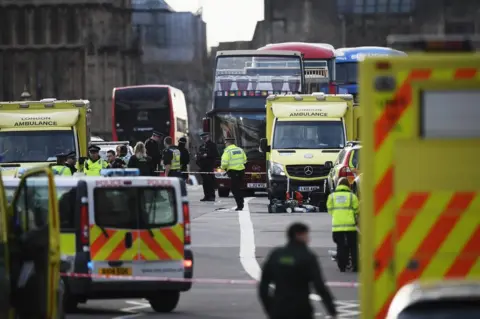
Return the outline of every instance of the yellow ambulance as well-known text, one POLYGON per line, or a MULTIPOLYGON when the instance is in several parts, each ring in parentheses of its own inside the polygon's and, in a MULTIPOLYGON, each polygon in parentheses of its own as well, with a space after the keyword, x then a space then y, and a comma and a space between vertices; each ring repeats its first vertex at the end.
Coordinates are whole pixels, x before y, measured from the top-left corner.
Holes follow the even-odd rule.
MULTIPOLYGON (((480 143, 480 54, 466 51, 474 49, 475 42, 459 37, 450 39, 423 36, 396 38, 391 47, 410 53, 404 57, 379 57, 367 59, 360 64, 360 104, 366 106, 363 111, 361 161, 362 165, 361 250, 361 301, 362 319, 385 319, 392 300, 399 289, 416 281, 441 281, 450 278, 480 280, 480 170, 478 166, 480 143)), ((441 308, 429 307, 431 318, 444 316, 441 308)))
POLYGON ((19 167, 27 168, 44 164, 55 163, 57 154, 75 151, 78 157, 86 157, 90 133, 89 128, 90 109, 88 100, 67 100, 45 99, 40 101, 30 101, 0 102, 0 169, 4 175, 15 175, 19 167))
POLYGON ((333 162, 349 140, 356 139, 358 135, 353 110, 353 95, 329 95, 322 93, 314 93, 310 95, 297 95, 283 96, 271 95, 267 98, 266 111, 267 116, 266 127, 266 138, 260 141, 261 151, 267 153, 267 189, 271 203, 274 199, 284 200, 287 189, 299 192, 308 197, 313 193, 320 194, 320 202, 324 211, 328 190, 325 183, 331 167, 325 165, 326 162, 333 162))

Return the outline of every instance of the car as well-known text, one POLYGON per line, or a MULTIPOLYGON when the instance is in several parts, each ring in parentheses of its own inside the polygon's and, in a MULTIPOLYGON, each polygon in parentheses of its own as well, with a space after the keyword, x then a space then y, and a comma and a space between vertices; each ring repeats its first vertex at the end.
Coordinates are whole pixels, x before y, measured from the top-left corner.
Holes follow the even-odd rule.
POLYGON ((347 142, 347 144, 339 154, 335 162, 333 163, 330 161, 325 163, 325 166, 330 167, 330 172, 327 178, 327 189, 330 193, 334 191, 337 185, 338 181, 341 177, 346 177, 349 181, 351 185, 353 185, 356 177, 360 174, 359 167, 359 156, 361 145, 359 141, 355 141, 351 142, 347 142))
POLYGON ((360 188, 361 183, 362 173, 358 173, 360 174, 357 174, 352 185, 352 191, 355 195, 356 193, 357 198, 360 199, 360 192, 361 186, 360 188))

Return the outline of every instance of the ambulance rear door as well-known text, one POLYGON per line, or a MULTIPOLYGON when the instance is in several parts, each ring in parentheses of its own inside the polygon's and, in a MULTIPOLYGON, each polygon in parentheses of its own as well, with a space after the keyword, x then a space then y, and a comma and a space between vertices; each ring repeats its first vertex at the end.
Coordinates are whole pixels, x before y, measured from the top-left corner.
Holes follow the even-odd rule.
POLYGON ((362 254, 362 318, 383 319, 397 290, 406 284, 417 279, 480 278, 480 171, 478 167, 478 151, 480 147, 480 56, 466 53, 444 54, 439 53, 404 57, 367 59, 360 64, 360 101, 364 108, 362 168, 364 174, 362 184, 362 254))
MULTIPOLYGON (((9 262, 8 231, 8 226, 9 220, 7 206, 8 208, 8 203, 4 192, 0 190, 0 287, 3 287, 0 290, 0 318, 9 318, 10 306, 10 277, 9 273, 10 271, 9 262)), ((4 190, 3 181, 0 172, 0 189, 4 190)))

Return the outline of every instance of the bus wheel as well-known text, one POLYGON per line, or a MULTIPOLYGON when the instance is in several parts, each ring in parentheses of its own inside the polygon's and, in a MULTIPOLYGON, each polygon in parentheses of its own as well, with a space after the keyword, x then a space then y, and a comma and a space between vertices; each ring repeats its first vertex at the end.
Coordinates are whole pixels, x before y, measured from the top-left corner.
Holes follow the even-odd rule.
POLYGON ((162 291, 157 293, 154 297, 149 298, 149 302, 152 308, 155 312, 164 313, 168 313, 173 311, 176 307, 179 301, 180 297, 180 291, 162 291))
POLYGON ((219 197, 223 197, 224 198, 229 197, 230 191, 230 189, 226 188, 219 188, 218 191, 218 195, 219 197))

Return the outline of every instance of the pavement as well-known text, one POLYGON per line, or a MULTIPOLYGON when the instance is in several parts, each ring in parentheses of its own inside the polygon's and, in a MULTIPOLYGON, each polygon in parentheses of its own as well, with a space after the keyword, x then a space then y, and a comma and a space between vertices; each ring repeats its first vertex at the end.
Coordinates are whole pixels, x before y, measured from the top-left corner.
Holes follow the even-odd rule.
MULTIPOLYGON (((357 275, 352 273, 340 273, 328 255, 328 250, 333 248, 330 217, 325 213, 267 214, 267 199, 259 193, 257 197, 247 198, 249 208, 239 212, 234 211, 235 204, 233 198, 220 198, 214 203, 210 202, 204 203, 199 201, 203 196, 200 186, 190 186, 189 193, 192 224, 192 245, 194 253, 194 276, 199 279, 208 278, 249 280, 258 278, 261 272, 260 268, 270 249, 285 243, 285 228, 294 221, 302 221, 310 225, 312 238, 311 247, 317 254, 326 280, 333 284, 337 284, 357 282, 357 275)), ((67 315, 68 319, 92 318, 96 319, 159 318, 191 319, 196 318, 239 318, 266 318, 257 299, 256 284, 214 284, 194 283, 191 290, 182 294, 176 310, 170 314, 158 314, 153 311, 146 300, 94 300, 80 306, 77 313, 67 315)), ((331 287, 336 299, 341 318, 359 318, 358 288, 331 287)), ((316 318, 326 318, 318 296, 310 295, 316 308, 316 318)))

